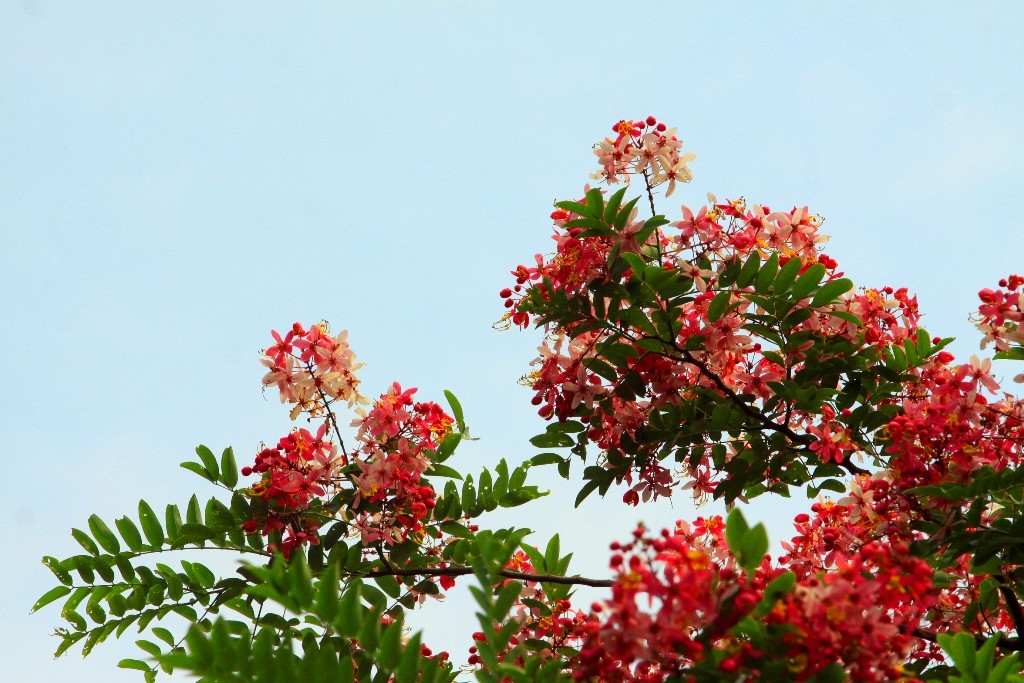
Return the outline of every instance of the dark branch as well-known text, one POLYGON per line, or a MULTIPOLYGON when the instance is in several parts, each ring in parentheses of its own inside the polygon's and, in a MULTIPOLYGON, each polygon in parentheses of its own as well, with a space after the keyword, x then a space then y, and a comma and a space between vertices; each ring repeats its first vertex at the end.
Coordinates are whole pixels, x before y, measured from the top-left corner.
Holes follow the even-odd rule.
MULTIPOLYGON (((584 577, 573 577, 556 575, 534 574, 508 570, 501 570, 497 574, 508 579, 570 585, 581 585, 593 587, 610 587, 614 585, 614 580, 591 579, 584 577)), ((371 578, 385 576, 460 576, 472 574, 474 569, 468 567, 435 567, 431 568, 395 568, 369 571, 360 576, 371 578)))
MULTIPOLYGON (((1015 651, 1017 652, 1024 651, 1024 643, 1018 638, 1007 638, 1001 636, 997 643, 998 647, 1005 651, 1015 651)), ((919 628, 915 628, 912 633, 914 636, 933 643, 937 643, 938 641, 936 633, 919 628)), ((974 637, 979 646, 985 642, 986 638, 975 634, 974 637)))
MULTIPOLYGON (((698 369, 699 373, 709 379, 715 386, 722 393, 747 416, 762 424, 767 429, 781 433, 792 441, 806 447, 815 441, 810 435, 798 433, 787 425, 775 422, 763 413, 757 410, 744 401, 715 373, 710 370, 706 364, 694 357, 690 351, 679 346, 675 342, 671 342, 671 346, 680 354, 682 360, 693 365, 698 369)), ((859 467, 848 461, 835 463, 852 474, 869 474, 869 471, 859 467)))
POLYGON ((993 576, 999 584, 998 589, 1003 598, 1014 624, 1015 630, 1018 636, 1024 631, 1024 611, 1016 594, 1011 587, 1006 576, 1002 574, 995 574, 993 576))

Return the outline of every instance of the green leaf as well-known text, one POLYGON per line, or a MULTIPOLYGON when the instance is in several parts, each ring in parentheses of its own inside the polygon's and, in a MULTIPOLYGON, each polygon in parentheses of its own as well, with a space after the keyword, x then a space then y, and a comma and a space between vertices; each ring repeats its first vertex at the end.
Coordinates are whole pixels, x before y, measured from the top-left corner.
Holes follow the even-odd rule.
POLYGON ((212 646, 203 633, 197 626, 194 625, 186 631, 185 641, 196 665, 200 669, 210 665, 214 659, 215 655, 212 646))
POLYGON ((536 499, 548 495, 548 491, 541 491, 535 486, 528 486, 511 490, 498 501, 498 506, 506 508, 517 507, 536 499))
POLYGON ((760 261, 758 252, 754 251, 748 258, 741 269, 736 281, 736 286, 740 288, 744 288, 750 285, 754 280, 760 268, 760 261))
POLYGON ((766 555, 769 547, 769 542, 766 530, 763 524, 759 523, 749 530, 744 538, 742 546, 742 552, 739 558, 741 565, 750 573, 756 570, 766 555))
POLYGON ((401 622, 394 622, 387 627, 382 635, 377 653, 376 660, 379 666, 386 671, 391 672, 397 668, 401 658, 401 650, 402 626, 401 622))
POLYGON ((588 210, 586 205, 582 203, 574 201, 560 201, 555 203, 556 207, 563 209, 582 216, 588 215, 588 210))
POLYGON ((591 217, 573 219, 565 222, 564 227, 569 228, 585 228, 584 234, 588 236, 612 236, 613 232, 603 220, 591 217))
POLYGON ((646 263, 640 255, 630 252, 621 253, 620 258, 627 263, 629 267, 634 273, 634 277, 638 277, 646 270, 646 263))
POLYGON ((150 505, 144 500, 140 500, 138 507, 139 517, 143 532, 151 546, 159 547, 163 544, 165 539, 159 519, 150 505))
POLYGON ((792 591, 796 583, 796 575, 791 571, 787 571, 773 579, 765 588, 762 599, 756 608, 756 612, 758 616, 763 616, 769 613, 779 599, 792 591))
MULTIPOLYGON (((361 627, 356 636, 361 645, 369 652, 373 652, 378 646, 382 628, 379 618, 376 614, 372 614, 363 620, 361 627)), ((368 585, 363 588, 369 588, 368 585)))
POLYGON ((421 643, 421 635, 417 633, 403 646, 401 654, 401 661, 395 673, 394 681, 419 681, 418 672, 420 663, 421 643))
POLYGON ((68 571, 63 567, 61 563, 57 558, 49 556, 44 556, 41 561, 54 575, 60 583, 67 585, 73 585, 73 579, 68 571))
POLYGON ((611 223, 616 217, 623 198, 627 188, 623 187, 610 196, 603 212, 603 220, 607 223, 611 223))
POLYGON ((68 586, 63 585, 52 588, 48 591, 35 602, 30 611, 32 613, 70 593, 72 589, 68 586))
POLYGON ((910 339, 904 339, 902 345, 908 361, 908 366, 915 367, 920 364, 920 358, 916 347, 910 339))
POLYGON ((530 443, 537 448, 551 448, 570 447, 574 445, 573 439, 569 436, 565 434, 556 432, 549 431, 543 434, 538 435, 530 439, 530 443))
POLYGON ((842 278, 825 283, 815 294, 811 301, 812 307, 816 307, 831 303, 838 297, 845 293, 853 288, 854 284, 852 280, 846 278, 842 278))
POLYGON ((590 480, 581 488, 575 500, 574 507, 578 508, 583 501, 595 490, 598 488, 600 482, 596 480, 590 480))
POLYGON ((180 463, 180 467, 188 470, 211 482, 216 483, 216 479, 211 477, 205 468, 199 463, 189 461, 180 463))
POLYGON ((726 523, 726 538, 728 546, 740 565, 749 573, 753 572, 761 562, 767 552, 769 545, 767 533, 762 523, 752 528, 748 526, 742 514, 738 508, 734 508, 729 514, 726 523))
POLYGON ((334 622, 335 627, 344 637, 353 637, 358 631, 362 624, 363 609, 361 602, 362 583, 356 580, 349 583, 343 592, 339 601, 338 616, 334 622))
POLYGON ((166 508, 165 519, 166 530, 168 538, 172 539, 176 537, 179 529, 182 525, 182 520, 179 508, 175 505, 169 503, 166 508))
POLYGON ((791 293, 794 299, 800 300, 806 297, 818 284, 822 280, 826 273, 826 267, 818 262, 809 267, 796 281, 793 286, 791 293))
POLYGON ((151 630, 155 636, 159 638, 167 644, 173 647, 177 640, 169 630, 161 627, 155 627, 151 630))
POLYGON ((979 680, 987 680, 994 661, 995 650, 998 640, 997 638, 988 638, 977 651, 974 672, 979 680))
POLYGON ((776 294, 784 294, 790 289, 799 271, 803 264, 800 258, 796 257, 792 257, 782 267, 772 283, 772 288, 776 294))
POLYGON ((628 202, 618 211, 614 221, 614 228, 620 231, 623 230, 631 215, 635 206, 640 198, 636 197, 628 202))
POLYGON ((137 659, 123 659, 118 662, 117 665, 119 668, 150 672, 151 666, 137 659))
POLYGON ((474 535, 471 531, 462 524, 455 521, 444 521, 439 526, 440 530, 446 534, 460 538, 472 539, 474 535))
POLYGON ((477 505, 477 489, 471 474, 464 481, 460 496, 463 508, 466 513, 472 517, 477 516, 478 512, 475 509, 477 505))
MULTIPOLYGON (((304 610, 309 608, 315 597, 314 587, 312 581, 312 574, 305 557, 304 553, 296 553, 289 562, 288 569, 288 575, 290 579, 289 596, 294 598, 299 606, 304 610)), ((215 576, 211 577, 215 580, 215 576)))
POLYGON ((332 623, 338 614, 340 605, 338 593, 340 587, 337 566, 332 564, 322 574, 317 585, 315 603, 316 611, 325 623, 332 623))
POLYGON ((196 447, 196 452, 200 459, 205 469, 207 478, 212 482, 217 483, 220 473, 216 457, 210 449, 204 445, 200 445, 196 447))
POLYGON ((715 295, 708 307, 707 312, 707 318, 709 322, 713 323, 718 321, 723 315, 731 299, 731 291, 722 291, 715 295))
POLYGON ((864 321, 862 320, 854 314, 847 311, 829 311, 828 314, 832 317, 838 318, 855 325, 855 326, 860 327, 864 326, 864 321))
POLYGON ((734 555, 738 555, 742 547, 744 538, 749 531, 749 527, 746 522, 742 514, 738 508, 734 508, 728 515, 726 522, 726 538, 727 544, 730 550, 734 555))
POLYGON ((600 376, 609 382, 613 382, 617 380, 618 374, 613 367, 601 359, 593 357, 585 358, 580 362, 586 369, 600 376))
POLYGON ((590 216, 598 219, 602 218, 604 208, 603 199, 603 194, 599 188, 593 188, 586 192, 586 214, 590 216))
POLYGON ((559 535, 555 534, 549 541, 544 554, 544 559, 546 567, 545 571, 550 571, 557 566, 560 555, 560 542, 559 535))
POLYGON ((433 461, 437 463, 441 463, 448 459, 453 454, 463 438, 463 433, 451 432, 444 437, 432 456, 433 461))
POLYGON ((210 498, 207 503, 204 513, 204 517, 206 526, 217 529, 233 528, 235 524, 234 517, 230 509, 222 502, 215 498, 210 498))
POLYGON ((216 535, 212 530, 202 524, 186 523, 179 528, 177 536, 173 540, 173 546, 180 547, 190 544, 196 544, 213 539, 216 535))
POLYGON ((435 463, 428 468, 424 474, 427 476, 435 476, 451 478, 460 480, 463 479, 462 474, 453 468, 443 465, 435 463))
POLYGON ((197 496, 193 494, 190 499, 187 508, 186 523, 202 525, 202 508, 197 496))
POLYGON ((90 536, 84 532, 74 527, 71 532, 74 539, 90 554, 95 556, 99 554, 99 549, 90 536))
POLYGON ((222 453, 220 463, 220 481, 231 490, 238 484, 239 470, 231 447, 227 447, 222 453))
POLYGON ((529 459, 529 464, 536 466, 551 464, 558 464, 564 461, 565 458, 556 453, 548 452, 536 455, 529 459))
POLYGON ((117 554, 120 550, 120 544, 114 534, 106 524, 99 516, 94 514, 89 518, 88 523, 91 533, 103 549, 112 554, 117 554))
POLYGON ((143 547, 142 537, 137 527, 131 519, 126 516, 115 520, 115 525, 125 542, 132 551, 138 551, 143 547))
POLYGON ((460 432, 465 432, 464 413, 461 405, 455 396, 451 391, 444 390, 444 394, 452 410, 452 414, 455 419, 456 423, 460 432))
POLYGON ((504 618, 521 593, 524 587, 523 583, 515 582, 510 582, 503 586, 500 590, 491 611, 492 615, 500 619, 504 618))
POLYGON ((779 259, 777 253, 772 253, 768 260, 760 269, 755 279, 755 290, 759 293, 767 293, 771 287, 778 270, 779 259))
MULTIPOLYGON (((993 360, 1024 360, 1024 347, 1012 347, 1006 351, 996 352, 993 356, 993 360)), ((933 350, 939 349, 937 347, 933 350)))
POLYGON ((957 668, 964 673, 973 673, 975 664, 976 648, 974 637, 968 633, 960 632, 953 636, 943 633, 938 635, 939 646, 949 654, 957 668))

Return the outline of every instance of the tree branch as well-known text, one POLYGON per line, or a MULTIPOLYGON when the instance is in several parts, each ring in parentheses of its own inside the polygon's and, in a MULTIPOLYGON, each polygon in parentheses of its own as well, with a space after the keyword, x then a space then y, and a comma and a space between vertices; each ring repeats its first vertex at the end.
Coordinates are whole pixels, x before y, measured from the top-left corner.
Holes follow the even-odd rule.
MULTIPOLYGON (((690 351, 679 346, 674 341, 669 343, 680 354, 681 358, 675 359, 689 363, 697 368, 700 374, 707 378, 735 405, 747 416, 759 422, 767 429, 781 433, 792 441, 805 447, 813 443, 813 437, 806 434, 797 433, 787 425, 774 422, 762 412, 755 409, 745 402, 715 373, 710 370, 706 364, 694 357, 690 351)), ((835 463, 852 474, 869 474, 870 472, 848 461, 835 463)))
MULTIPOLYGON (((1007 638, 1001 636, 997 643, 998 647, 1005 651, 1013 651, 1020 652, 1024 651, 1024 642, 1019 638, 1007 638)), ((911 635, 933 643, 938 642, 936 633, 919 628, 915 628, 911 635)), ((976 642, 979 646, 984 643, 986 639, 982 636, 975 634, 974 637, 976 642)))
POLYGON ((1018 597, 1009 584, 1007 577, 1002 573, 992 575, 999 584, 998 589, 1003 598, 1014 624, 1015 630, 1018 636, 1024 631, 1024 611, 1018 597))
MULTIPOLYGON (((593 587, 611 587, 616 583, 612 580, 595 579, 543 574, 534 574, 504 569, 497 574, 509 579, 569 585, 581 585, 593 587)), ((472 574, 474 569, 467 567, 437 567, 425 568, 394 568, 370 571, 358 576, 369 578, 385 576, 460 576, 472 574)))

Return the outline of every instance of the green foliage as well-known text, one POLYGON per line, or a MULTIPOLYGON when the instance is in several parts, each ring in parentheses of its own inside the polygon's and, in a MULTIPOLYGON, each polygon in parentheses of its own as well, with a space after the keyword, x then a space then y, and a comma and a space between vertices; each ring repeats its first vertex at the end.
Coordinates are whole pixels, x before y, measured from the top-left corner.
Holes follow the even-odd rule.
POLYGON ((955 634, 938 634, 938 641, 940 645, 953 662, 957 675, 951 675, 942 679, 954 683, 1024 683, 1024 675, 1020 674, 1021 667, 1020 652, 1002 656, 996 663, 995 654, 1001 635, 997 635, 987 639, 980 643, 969 633, 960 632, 955 634))
MULTIPOLYGON (((513 469, 505 459, 472 475, 447 464, 468 435, 463 408, 452 392, 444 391, 457 430, 446 420, 416 481, 430 487, 412 525, 372 541, 359 516, 393 513, 360 477, 361 463, 345 460, 338 476, 356 485, 316 498, 300 514, 282 510, 256 486, 238 489, 240 471, 231 447, 217 455, 204 445, 182 467, 222 490, 222 496, 157 509, 140 500, 136 515, 106 521, 94 514, 71 534, 84 553, 42 560, 57 581, 30 609, 60 604, 59 655, 79 643, 87 656, 97 644, 132 630, 145 659, 123 659, 119 665, 153 681, 159 672, 185 671, 212 682, 367 681, 452 682, 458 674, 450 663, 424 653, 421 633, 405 633, 406 613, 458 576, 470 575, 480 628, 478 681, 570 681, 566 660, 580 653, 565 645, 553 657, 547 640, 516 637, 523 625, 512 609, 526 607, 540 620, 557 618, 553 605, 572 596, 573 586, 557 533, 542 548, 525 543, 529 529, 480 530, 477 519, 495 509, 516 507, 548 494, 526 483, 530 467, 553 465, 566 480, 577 460, 583 470, 575 504, 647 473, 709 468, 718 478, 705 489, 732 507, 725 525, 725 542, 750 586, 761 584, 769 543, 764 524, 749 525, 735 503, 766 494, 846 492, 845 476, 867 471, 818 452, 818 426, 838 429, 874 466, 885 465, 889 426, 926 365, 951 339, 936 341, 924 330, 898 342, 877 344, 845 300, 854 283, 846 278, 829 279, 825 265, 766 250, 714 265, 706 252, 684 266, 663 257, 663 241, 649 239, 669 220, 657 214, 640 223, 624 188, 608 196, 592 188, 582 201, 556 203, 576 215, 564 225, 609 247, 606 273, 580 285, 579 296, 546 280, 526 289, 517 309, 578 336, 600 332, 573 369, 604 385, 594 402, 614 420, 616 402, 642 402, 644 423, 624 429, 592 460, 595 409, 591 399, 560 406, 552 423, 529 443, 541 451, 513 469), (731 384, 709 368, 707 344, 726 325, 776 370, 766 385, 731 384), (268 518, 298 534, 313 517, 319 541, 282 555, 268 552, 261 533, 245 534, 243 525, 268 518), (225 549, 251 561, 224 578, 200 562, 165 554, 225 549), (697 378, 666 400, 659 378, 642 367, 683 366, 697 378), (683 333, 693 303, 702 304, 709 332, 683 333), (528 557, 536 580, 507 569, 516 555, 528 557), (539 583, 543 593, 524 592, 527 581, 539 583)), ((1024 468, 980 467, 966 483, 943 482, 910 490, 915 507, 913 553, 932 562, 936 586, 954 582, 951 567, 968 555, 978 597, 966 609, 962 626, 971 630, 1008 604, 1020 604, 1024 574, 1024 468)), ((772 652, 792 633, 765 617, 796 589, 797 573, 776 573, 761 596, 740 607, 739 591, 724 595, 713 628, 692 634, 703 653, 683 673, 696 681, 722 681, 729 653, 714 644, 724 633, 752 651, 772 652)), ((1019 640, 957 633, 936 636, 950 660, 945 664, 911 663, 907 671, 950 683, 1022 683, 1019 640)), ((763 680, 793 680, 792 660, 768 658, 759 674, 763 680)), ((835 661, 802 680, 826 683, 847 680, 844 667, 835 661)), ((1024 351, 1016 346, 996 357, 1023 359, 1024 351)), ((283 531, 264 531, 278 548, 283 531)))
POLYGON ((741 512, 738 508, 732 510, 729 514, 726 521, 726 540, 731 551, 739 564, 748 574, 752 574, 764 558, 767 553, 769 545, 767 533, 763 525, 759 523, 754 528, 749 527, 741 512))
MULTIPOLYGON (((120 517, 112 527, 95 515, 89 518, 86 531, 76 529, 71 533, 85 552, 62 560, 48 556, 42 561, 59 582, 35 602, 32 612, 62 600, 61 615, 69 627, 59 631, 58 655, 81 643, 85 655, 110 636, 120 637, 128 631, 150 635, 135 641, 147 659, 124 659, 118 666, 141 671, 149 682, 161 671, 185 670, 211 681, 401 680, 451 682, 457 673, 450 663, 420 654, 421 635, 404 636, 404 610, 415 608, 418 595, 440 592, 430 570, 435 564, 414 539, 388 547, 387 560, 365 555, 361 546, 345 543, 349 527, 340 521, 325 527, 320 543, 288 559, 266 553, 258 536, 247 536, 240 530, 261 502, 235 490, 239 472, 230 447, 218 458, 201 445, 196 462, 183 462, 182 467, 231 492, 230 502, 193 496, 185 506, 167 505, 162 519, 148 501, 139 501, 136 518, 120 517), (220 577, 201 562, 182 559, 170 564, 154 560, 169 552, 223 548, 264 562, 242 566, 238 576, 220 577), (387 573, 392 562, 409 571, 424 569, 424 575, 387 573)), ((528 530, 474 533, 464 522, 501 507, 515 507, 546 494, 526 482, 530 462, 511 469, 505 460, 473 477, 439 463, 453 453, 460 440, 458 432, 433 453, 438 458, 422 479, 445 478, 444 494, 438 496, 428 530, 454 538, 444 547, 442 559, 479 572, 500 573, 499 559, 517 550, 528 530)), ((536 560, 543 571, 565 573, 570 558, 559 557, 557 536, 536 560)), ((447 394, 458 426, 464 428, 462 410, 454 396, 447 394)), ((568 586, 552 585, 553 594, 567 595, 568 586)), ((497 606, 507 612, 509 591, 497 606)))

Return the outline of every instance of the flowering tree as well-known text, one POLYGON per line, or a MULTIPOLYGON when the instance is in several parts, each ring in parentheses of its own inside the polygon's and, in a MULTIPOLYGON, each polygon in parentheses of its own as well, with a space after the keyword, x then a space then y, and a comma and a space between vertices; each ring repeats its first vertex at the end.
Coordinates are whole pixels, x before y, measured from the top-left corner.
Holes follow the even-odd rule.
MULTIPOLYGON (((821 248, 820 220, 803 207, 781 212, 739 200, 710 202, 673 220, 657 212, 658 194, 690 179, 689 161, 675 132, 653 119, 619 122, 595 150, 600 168, 582 199, 555 204, 554 252, 513 270, 514 284, 503 291, 505 326, 543 326, 546 338, 528 379, 539 414, 551 424, 531 444, 544 451, 513 467, 504 461, 469 476, 451 463, 466 431, 462 408, 449 392, 445 407, 395 383, 373 401, 359 392, 358 365, 344 333, 332 337, 325 324, 292 326, 263 353, 264 386, 275 389, 300 425, 239 470, 230 448, 218 456, 201 445, 197 460, 182 465, 226 493, 157 512, 146 500, 111 527, 96 515, 73 533, 85 552, 65 559, 43 558, 60 584, 41 597, 34 609, 63 599, 59 654, 80 642, 85 653, 110 636, 136 629, 148 660, 121 661, 153 681, 160 671, 185 670, 212 681, 489 681, 1022 681, 1024 641, 1024 402, 1000 391, 988 358, 957 365, 946 344, 919 327, 917 299, 904 289, 856 287, 821 248), (732 512, 635 532, 612 547, 607 578, 572 575, 556 535, 534 547, 523 529, 484 529, 477 521, 495 508, 520 506, 544 494, 526 483, 529 468, 549 464, 568 480, 582 466, 577 504, 593 493, 618 497, 630 505, 679 494, 724 500, 732 512), (463 671, 403 627, 405 612, 447 591, 463 576, 471 582, 480 622, 463 671), (740 510, 753 497, 797 493, 814 500, 774 559, 763 524, 749 525, 740 510), (213 548, 235 550, 244 562, 237 575, 221 577, 199 562, 157 563, 160 554, 213 548), (605 587, 605 598, 589 606, 572 603, 575 586, 605 587)), ((976 322, 996 358, 1024 360, 1024 278, 1014 275, 981 292, 976 322)))

